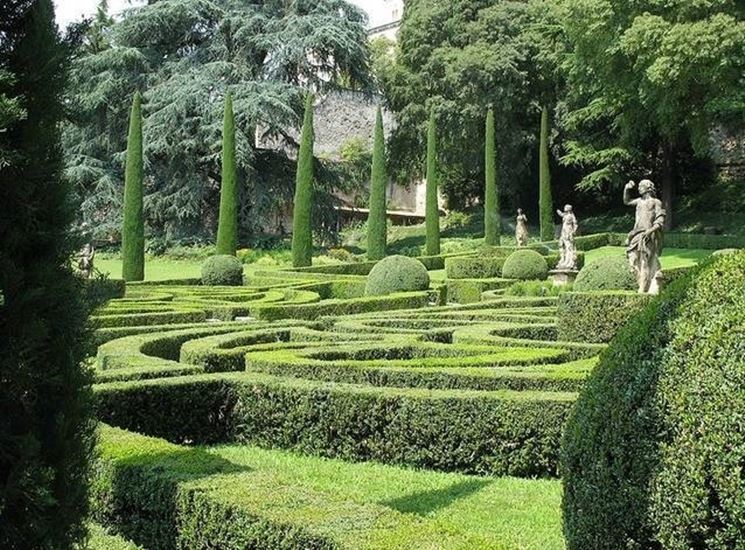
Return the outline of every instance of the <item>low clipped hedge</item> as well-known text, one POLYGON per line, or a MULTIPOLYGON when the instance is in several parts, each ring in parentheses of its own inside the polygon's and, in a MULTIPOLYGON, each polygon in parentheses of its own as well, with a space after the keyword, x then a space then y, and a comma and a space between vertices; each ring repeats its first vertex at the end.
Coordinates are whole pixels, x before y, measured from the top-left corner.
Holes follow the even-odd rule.
POLYGON ((119 279, 110 279, 106 277, 98 277, 91 279, 87 279, 83 281, 83 290, 82 295, 84 300, 88 307, 92 310, 102 305, 112 299, 121 298, 125 295, 126 289, 126 281, 119 279))
POLYGON ((436 390, 381 388, 340 384, 329 386, 320 382, 286 379, 261 374, 235 373, 98 385, 94 390, 99 419, 113 425, 177 442, 213 443, 235 441, 357 461, 369 460, 440 470, 492 475, 553 476, 557 474, 558 446, 563 426, 573 402, 574 394, 526 392, 471 392, 460 390, 436 390))
POLYGON ((241 286, 243 283, 243 264, 235 256, 229 255, 216 255, 207 259, 202 266, 201 275, 201 281, 203 285, 212 286, 241 286))
POLYGON ((745 251, 707 263, 692 274, 675 282, 617 335, 589 380, 569 421, 562 447, 562 473, 564 480, 564 530, 569 549, 666 548, 701 548, 724 549, 745 547, 745 485, 742 480, 745 456, 745 350, 745 251))
POLYGON ((506 256, 484 256, 482 257, 476 257, 450 258, 446 260, 445 265, 446 275, 448 279, 487 279, 500 277, 502 272, 502 267, 506 259, 506 256))
POLYGON ((513 252, 505 261, 502 270, 502 277, 506 279, 531 280, 543 280, 547 278, 548 274, 548 265, 546 259, 536 251, 526 249, 513 252))
POLYGON ((632 290, 637 289, 638 285, 636 276, 625 255, 620 254, 612 256, 602 257, 590 262, 581 269, 574 283, 573 288, 578 291, 632 290))
POLYGON ((558 340, 593 343, 608 343, 627 321, 642 310, 650 302, 650 296, 632 292, 618 291, 606 291, 604 292, 569 292, 561 294, 559 298, 557 316, 557 330, 558 340))
POLYGON ((376 264, 368 275, 365 291, 366 296, 381 296, 395 293, 419 291, 429 289, 430 277, 424 265, 415 259, 404 256, 394 255, 383 259, 376 264))
POLYGON ((499 278, 492 279, 456 279, 447 281, 447 301, 463 304, 475 303, 481 301, 483 293, 487 291, 503 289, 510 285, 511 281, 499 278))

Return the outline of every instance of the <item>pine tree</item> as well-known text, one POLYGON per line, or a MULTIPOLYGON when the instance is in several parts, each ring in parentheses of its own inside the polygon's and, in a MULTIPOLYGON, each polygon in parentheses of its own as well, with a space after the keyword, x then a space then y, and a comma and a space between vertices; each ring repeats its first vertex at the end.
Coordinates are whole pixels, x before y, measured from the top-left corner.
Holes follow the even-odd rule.
POLYGON ((225 108, 223 130, 222 175, 219 217, 216 249, 217 254, 228 255, 235 255, 238 243, 238 192, 235 153, 235 125, 231 93, 228 93, 225 100, 225 108))
POLYGON ((427 255, 436 255, 440 254, 440 232, 439 221, 438 188, 437 148, 436 139, 436 120, 434 111, 432 111, 429 118, 427 142, 426 198, 425 216, 426 236, 426 251, 427 255))
POLYGON ((555 238, 553 201, 552 199, 551 180, 549 162, 549 146, 548 142, 549 132, 549 115, 548 110, 545 106, 542 111, 541 122, 540 144, 539 161, 539 200, 540 234, 542 241, 550 241, 555 238))
POLYGON ((314 159, 313 154, 314 141, 313 118, 313 108, 314 98, 312 94, 308 94, 306 101, 304 119, 297 162, 296 186, 293 207, 293 226, 292 247, 293 267, 300 267, 310 266, 312 262, 312 202, 314 171, 313 166, 314 159))
POLYGON ((18 98, 26 114, 5 119, 0 134, 0 149, 8 154, 0 165, 0 345, 0 542, 0 548, 71 548, 84 541, 88 499, 87 492, 88 462, 94 445, 94 426, 91 414, 90 377, 83 363, 86 341, 86 312, 80 296, 81 285, 67 265, 76 247, 69 228, 75 214, 62 173, 59 127, 64 113, 62 98, 66 68, 65 49, 57 34, 52 0, 36 0, 32 2, 0 2, 1 41, 0 65, 6 73, 7 97, 18 98))
POLYGON ((497 175, 495 125, 494 113, 493 108, 490 107, 487 114, 485 137, 485 197, 484 206, 485 244, 491 246, 498 246, 500 243, 500 235, 501 231, 500 222, 499 193, 497 183, 497 175))
POLYGON ((380 260, 386 256, 387 227, 387 208, 386 204, 387 170, 384 132, 381 107, 378 105, 374 137, 371 177, 370 196, 370 208, 368 220, 367 251, 368 260, 380 260))
POLYGON ((139 281, 144 280, 144 227, 143 204, 143 149, 141 99, 140 93, 136 92, 133 98, 128 136, 125 174, 123 223, 122 234, 122 276, 125 281, 139 281))

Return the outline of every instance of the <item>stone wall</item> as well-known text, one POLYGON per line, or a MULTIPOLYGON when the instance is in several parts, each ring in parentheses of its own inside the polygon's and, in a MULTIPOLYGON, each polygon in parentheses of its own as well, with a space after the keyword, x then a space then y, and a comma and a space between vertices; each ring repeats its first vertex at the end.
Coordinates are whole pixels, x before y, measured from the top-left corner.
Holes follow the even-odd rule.
POLYGON ((745 181, 745 132, 719 127, 711 132, 711 137, 712 155, 721 176, 727 180, 736 181, 745 181))

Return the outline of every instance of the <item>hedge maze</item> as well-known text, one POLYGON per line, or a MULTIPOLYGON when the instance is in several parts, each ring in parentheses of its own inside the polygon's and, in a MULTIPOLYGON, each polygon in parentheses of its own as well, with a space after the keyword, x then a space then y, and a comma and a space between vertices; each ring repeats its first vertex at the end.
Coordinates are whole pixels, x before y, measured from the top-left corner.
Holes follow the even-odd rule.
POLYGON ((129 284, 123 297, 111 300, 96 311, 95 401, 101 428, 100 457, 95 471, 94 512, 97 523, 145 548, 423 548, 424 541, 443 540, 441 548, 562 547, 557 472, 561 434, 573 403, 628 302, 638 308, 636 296, 622 292, 586 293, 531 297, 506 295, 510 284, 492 264, 505 261, 498 251, 491 258, 428 257, 427 268, 446 269, 448 278, 424 290, 366 297, 366 275, 375 263, 254 273, 239 287, 207 287, 192 281, 129 284), (581 316, 585 323, 556 320, 576 302, 588 302, 595 317, 610 303, 617 312, 600 323, 581 316), (426 508, 428 490, 439 496, 436 511, 412 513, 397 503, 419 485, 436 484, 413 500, 412 509, 426 508), (469 514, 493 514, 486 528, 470 526, 461 516, 443 519, 461 499, 469 514), (303 477, 305 470, 343 477, 327 487, 303 477), (389 501, 377 499, 374 478, 397 486, 389 501), (395 485, 396 479, 411 479, 411 486, 395 485))

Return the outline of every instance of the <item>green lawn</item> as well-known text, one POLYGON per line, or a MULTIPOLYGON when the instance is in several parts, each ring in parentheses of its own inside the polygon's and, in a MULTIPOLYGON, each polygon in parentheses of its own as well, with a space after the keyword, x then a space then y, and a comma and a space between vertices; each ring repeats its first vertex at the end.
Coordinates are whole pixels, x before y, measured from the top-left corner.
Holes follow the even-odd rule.
MULTIPOLYGON (((711 255, 712 250, 690 249, 677 249, 672 248, 663 250, 661 261, 663 269, 669 269, 696 265, 700 261, 711 255)), ((620 247, 606 246, 586 252, 586 263, 602 257, 625 254, 625 247, 620 247)))
MULTIPOLYGON (((201 262, 190 260, 173 260, 162 258, 147 258, 145 264, 145 272, 146 280, 162 280, 201 277, 201 262)), ((95 261, 95 266, 100 272, 108 274, 112 278, 121 278, 122 267, 122 263, 120 259, 97 259, 95 261)))

